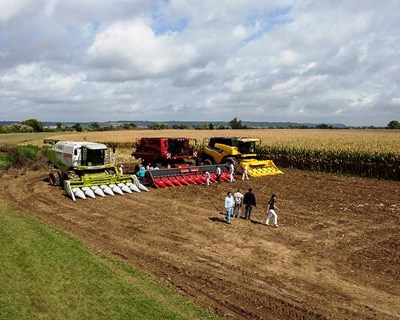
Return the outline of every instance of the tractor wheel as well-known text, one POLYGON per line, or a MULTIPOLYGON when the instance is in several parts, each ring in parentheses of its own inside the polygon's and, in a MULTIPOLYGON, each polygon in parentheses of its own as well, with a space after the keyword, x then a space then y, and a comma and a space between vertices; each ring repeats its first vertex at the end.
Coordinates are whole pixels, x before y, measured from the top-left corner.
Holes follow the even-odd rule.
POLYGON ((238 160, 234 157, 226 157, 223 162, 224 163, 226 164, 230 162, 231 163, 234 165, 235 173, 237 170, 239 165, 238 164, 238 160))
POLYGON ((204 165, 213 165, 214 163, 214 162, 211 158, 207 158, 205 159, 204 160, 204 165))
POLYGON ((80 178, 78 177, 80 176, 73 171, 67 171, 66 174, 67 180, 72 180, 80 178))
POLYGON ((55 186, 61 186, 61 177, 59 172, 57 171, 53 171, 49 173, 49 181, 50 185, 55 186))

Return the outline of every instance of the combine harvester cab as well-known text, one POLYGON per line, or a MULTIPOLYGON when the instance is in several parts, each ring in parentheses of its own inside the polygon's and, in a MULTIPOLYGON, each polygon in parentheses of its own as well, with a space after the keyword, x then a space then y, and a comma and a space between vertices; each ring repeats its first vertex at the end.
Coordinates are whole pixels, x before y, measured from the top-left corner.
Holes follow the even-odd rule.
POLYGON ((205 165, 203 166, 197 166, 176 168, 164 169, 155 169, 147 171, 147 176, 150 181, 152 186, 156 188, 164 188, 180 186, 185 185, 202 185, 206 183, 206 174, 207 170, 210 174, 210 181, 215 184, 216 180, 216 173, 217 167, 220 167, 222 172, 221 177, 221 181, 229 181, 229 174, 226 170, 224 165, 205 165))
POLYGON ((258 177, 272 175, 283 174, 282 170, 279 170, 272 160, 261 160, 256 151, 257 144, 260 144, 260 139, 254 138, 221 137, 220 137, 210 138, 209 143, 205 145, 201 157, 205 164, 222 164, 231 163, 235 166, 235 171, 241 173, 243 172, 243 166, 247 167, 249 176, 258 177))
POLYGON ((156 137, 151 138, 142 138, 138 140, 136 149, 132 154, 133 157, 137 159, 142 159, 144 165, 152 165, 160 168, 175 167, 185 167, 195 165, 197 158, 197 153, 191 143, 191 139, 187 138, 178 138, 156 137))
POLYGON ((107 195, 113 196, 119 194, 148 191, 146 187, 140 183, 135 175, 121 174, 114 164, 106 164, 106 155, 107 147, 103 144, 88 142, 60 141, 54 145, 54 148, 49 150, 47 156, 54 169, 49 175, 49 183, 56 186, 62 186, 70 198, 75 201, 77 197, 82 199, 93 198, 97 196, 103 197, 107 195))

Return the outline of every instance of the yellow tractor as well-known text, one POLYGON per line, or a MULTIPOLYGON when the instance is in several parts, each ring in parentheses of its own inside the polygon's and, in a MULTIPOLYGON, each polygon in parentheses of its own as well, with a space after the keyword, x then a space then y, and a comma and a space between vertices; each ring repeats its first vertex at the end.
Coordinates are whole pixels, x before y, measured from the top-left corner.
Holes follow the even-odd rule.
POLYGON ((271 175, 283 174, 283 172, 276 167, 272 160, 261 160, 256 152, 256 146, 260 143, 260 139, 254 138, 222 137, 213 137, 209 139, 208 144, 205 144, 199 158, 205 165, 231 163, 234 165, 236 172, 242 173, 244 165, 247 167, 249 176, 257 177, 271 175))

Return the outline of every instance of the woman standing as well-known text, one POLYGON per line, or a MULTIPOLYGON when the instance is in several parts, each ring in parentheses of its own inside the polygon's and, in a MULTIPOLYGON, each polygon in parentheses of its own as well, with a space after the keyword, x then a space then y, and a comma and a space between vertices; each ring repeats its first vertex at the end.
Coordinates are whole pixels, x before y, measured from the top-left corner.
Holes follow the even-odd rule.
POLYGON ((266 226, 269 226, 269 222, 272 216, 274 219, 274 227, 278 227, 277 221, 278 219, 277 213, 274 211, 279 210, 276 206, 275 204, 276 200, 276 195, 274 194, 272 194, 268 202, 269 208, 268 213, 266 219, 266 223, 265 221, 266 226))

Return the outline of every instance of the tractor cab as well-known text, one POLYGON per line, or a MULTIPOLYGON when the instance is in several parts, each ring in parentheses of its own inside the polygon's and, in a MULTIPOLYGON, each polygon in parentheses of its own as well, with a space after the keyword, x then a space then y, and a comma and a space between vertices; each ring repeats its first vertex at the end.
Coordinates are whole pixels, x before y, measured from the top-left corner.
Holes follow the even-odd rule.
POLYGON ((252 157, 256 156, 256 147, 260 140, 258 139, 247 139, 243 138, 237 140, 237 148, 242 157, 246 157, 250 156, 252 157))
MULTIPOLYGON (((81 155, 80 160, 80 165, 83 166, 101 166, 105 164, 106 153, 106 149, 100 144, 85 144, 81 146, 80 151, 81 155)), ((74 151, 78 151, 77 149, 74 151)))

